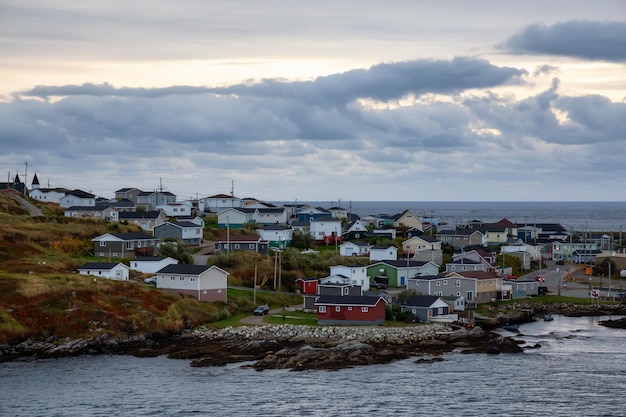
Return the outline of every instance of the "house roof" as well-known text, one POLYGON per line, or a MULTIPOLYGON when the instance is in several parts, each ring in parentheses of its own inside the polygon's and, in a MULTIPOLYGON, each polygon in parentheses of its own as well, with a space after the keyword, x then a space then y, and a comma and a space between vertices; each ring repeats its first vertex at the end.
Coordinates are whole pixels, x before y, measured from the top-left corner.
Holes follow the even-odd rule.
POLYGON ((296 281, 317 281, 318 279, 314 277, 302 277, 295 280, 296 281))
POLYGON ((277 224, 269 224, 263 226, 263 230, 287 230, 290 228, 277 224))
POLYGON ((122 188, 114 192, 117 193, 124 193, 129 191, 136 190, 142 192, 144 192, 134 187, 124 187, 126 188, 122 188))
POLYGON ((219 242, 261 242, 263 241, 259 235, 243 235, 231 234, 227 239, 225 238, 220 239, 219 242))
POLYGON ((230 195, 224 194, 216 194, 205 198, 212 199, 237 199, 239 198, 230 195))
POLYGON ((133 259, 133 261, 152 262, 157 262, 167 258, 169 257, 163 256, 138 256, 133 259))
POLYGON ((66 193, 66 195, 71 195, 80 198, 95 198, 95 195, 94 195, 78 189, 74 189, 76 190, 72 190, 66 193))
POLYGON ((432 295, 415 295, 407 297, 406 302, 403 304, 407 306, 424 307, 429 307, 437 301, 441 297, 432 295))
POLYGON ((136 212, 123 212, 119 213, 120 220, 123 219, 156 219, 161 215, 161 211, 140 211, 136 212))
POLYGON ((371 248, 373 250, 380 250, 392 248, 397 250, 397 248, 393 245, 376 245, 371 248))
POLYGON ((349 244, 353 244, 357 246, 364 247, 368 246, 372 246, 369 242, 365 241, 364 241, 354 240, 356 241, 352 241, 346 242, 343 244, 341 246, 349 244))
POLYGON ((139 232, 131 232, 127 233, 111 233, 111 235, 118 238, 122 240, 153 240, 157 239, 153 236, 145 233, 139 232))
POLYGON ((286 210, 285 209, 284 207, 266 207, 264 208, 257 208, 256 211, 257 209, 259 213, 264 213, 273 214, 282 213, 286 210))
POLYGON ((156 272, 159 273, 168 274, 166 273, 174 274, 195 275, 199 275, 211 268, 210 266, 202 265, 178 264, 170 264, 156 272))
POLYGON ((385 264, 398 268, 407 267, 418 267, 423 266, 430 262, 430 261, 400 260, 384 260, 377 263, 378 264, 369 265, 368 267, 379 264, 385 264))
POLYGON ((361 306, 376 306, 381 299, 385 302, 383 298, 379 296, 340 296, 322 295, 318 297, 314 305, 338 305, 361 306))
POLYGON ((181 228, 197 228, 201 227, 201 226, 195 223, 193 223, 189 221, 168 221, 156 227, 157 228, 163 227, 167 224, 175 226, 181 228))
POLYGON ((324 217, 313 218, 309 221, 312 222, 336 222, 340 223, 341 221, 341 220, 328 216, 322 216, 324 217))
POLYGON ((121 263, 115 262, 88 262, 77 269, 81 270, 92 269, 111 270, 116 266, 120 264, 121 263))
POLYGON ((498 274, 494 272, 484 271, 456 271, 452 273, 454 273, 462 276, 466 278, 472 278, 481 280, 482 279, 488 279, 501 278, 498 274))

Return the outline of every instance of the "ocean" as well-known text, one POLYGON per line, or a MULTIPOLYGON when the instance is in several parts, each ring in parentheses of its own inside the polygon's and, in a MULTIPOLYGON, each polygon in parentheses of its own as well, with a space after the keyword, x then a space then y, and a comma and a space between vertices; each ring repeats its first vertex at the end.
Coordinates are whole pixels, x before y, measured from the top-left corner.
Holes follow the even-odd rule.
POLYGON ((336 371, 314 371, 296 372, 280 370, 257 371, 234 364, 222 367, 192 368, 189 360, 174 360, 163 357, 139 358, 128 356, 87 356, 50 360, 0 363, 0 415, 19 417, 46 416, 52 417, 131 416, 254 416, 343 416, 347 417, 428 416, 626 416, 626 348, 626 330, 605 328, 598 323, 608 317, 567 317, 556 315, 553 322, 540 321, 522 324, 516 337, 529 347, 524 353, 495 355, 450 353, 444 355, 442 362, 416 363, 414 358, 383 365, 364 366, 336 371))
MULTIPOLYGON (((310 202, 298 200, 296 204, 307 204, 322 208, 339 207, 346 208, 352 213, 362 216, 385 214, 392 215, 408 210, 419 216, 438 219, 439 222, 459 225, 464 224, 471 220, 480 220, 484 222, 496 222, 504 217, 515 223, 559 223, 569 231, 626 232, 626 202, 426 202, 404 201, 332 201, 328 202, 316 201, 310 202)), ((296 203, 284 201, 271 203, 278 205, 296 203)))

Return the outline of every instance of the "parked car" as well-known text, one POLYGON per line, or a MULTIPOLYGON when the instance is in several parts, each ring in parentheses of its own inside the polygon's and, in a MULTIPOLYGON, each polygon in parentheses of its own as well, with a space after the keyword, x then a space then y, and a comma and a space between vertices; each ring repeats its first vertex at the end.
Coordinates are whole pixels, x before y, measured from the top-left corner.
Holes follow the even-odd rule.
POLYGON ((539 286, 538 289, 538 295, 544 295, 548 293, 548 287, 546 286, 539 286))
POLYGON ((565 264, 564 260, 557 260, 556 263, 556 265, 563 265, 565 264))
POLYGON ((371 288, 381 289, 385 289, 388 288, 388 285, 383 283, 375 282, 371 282, 370 285, 371 288))
POLYGON ((269 312, 269 307, 266 305, 263 305, 256 307, 254 311, 254 315, 267 315, 269 312))
POLYGON ((537 275, 536 277, 535 275, 535 281, 540 282, 540 283, 545 282, 545 278, 541 276, 537 275))
POLYGON ((154 277, 151 277, 144 279, 144 283, 152 285, 156 285, 157 281, 157 277, 156 276, 152 276, 154 277))

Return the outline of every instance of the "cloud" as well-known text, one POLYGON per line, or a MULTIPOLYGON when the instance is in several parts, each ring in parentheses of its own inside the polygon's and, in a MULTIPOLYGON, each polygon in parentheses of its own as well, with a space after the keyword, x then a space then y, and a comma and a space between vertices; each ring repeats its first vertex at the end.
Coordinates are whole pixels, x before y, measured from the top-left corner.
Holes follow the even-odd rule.
POLYGON ((551 25, 535 24, 528 26, 498 46, 499 49, 515 54, 552 55, 613 62, 626 62, 626 22, 612 22, 580 21, 575 20, 557 23, 551 25))
POLYGON ((494 66, 482 60, 457 59, 446 62, 432 61, 378 65, 366 70, 355 70, 306 82, 272 81, 222 88, 182 86, 162 89, 117 88, 107 84, 75 86, 41 86, 20 94, 13 102, 0 103, 0 143, 27 160, 45 181, 45 171, 56 173, 54 185, 81 188, 106 195, 123 186, 153 189, 162 177, 171 191, 181 195, 212 194, 230 189, 229 180, 238 182, 242 194, 277 200, 298 196, 309 199, 327 199, 326 192, 343 189, 353 194, 352 199, 367 199, 374 189, 391 199, 416 199, 428 190, 429 199, 459 199, 460 194, 449 195, 448 186, 472 196, 471 188, 497 177, 511 178, 510 187, 544 177, 546 172, 580 178, 583 174, 571 168, 579 163, 590 169, 584 175, 598 178, 610 164, 616 177, 624 177, 623 163, 614 150, 623 145, 626 116, 625 103, 615 103, 601 96, 561 96, 559 79, 541 93, 522 99, 489 91, 489 87, 522 82, 525 71, 494 66), (357 101, 362 98, 392 102, 406 96, 422 94, 422 98, 394 105, 369 107, 357 101), (411 194, 397 195, 398 189, 392 185, 404 182, 411 194), (385 81, 391 84, 390 92, 383 91, 385 81), (588 156, 603 153, 603 159, 588 156), (57 100, 39 100, 49 96, 57 100))

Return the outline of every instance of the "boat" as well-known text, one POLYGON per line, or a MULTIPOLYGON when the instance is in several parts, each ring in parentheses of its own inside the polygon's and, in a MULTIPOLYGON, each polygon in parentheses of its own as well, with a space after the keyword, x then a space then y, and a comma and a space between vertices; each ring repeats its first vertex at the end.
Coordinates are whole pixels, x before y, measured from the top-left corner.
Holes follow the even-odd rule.
POLYGON ((508 324, 508 323, 504 325, 501 327, 505 330, 512 332, 518 332, 520 324, 508 324))
POLYGON ((554 317, 550 314, 544 316, 544 321, 553 321, 554 319, 554 317))

